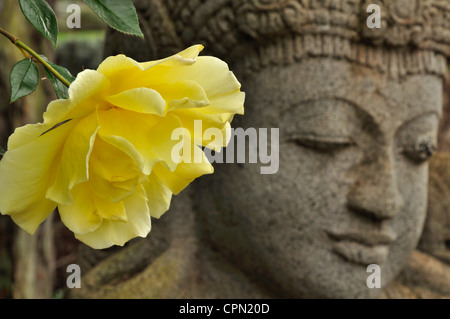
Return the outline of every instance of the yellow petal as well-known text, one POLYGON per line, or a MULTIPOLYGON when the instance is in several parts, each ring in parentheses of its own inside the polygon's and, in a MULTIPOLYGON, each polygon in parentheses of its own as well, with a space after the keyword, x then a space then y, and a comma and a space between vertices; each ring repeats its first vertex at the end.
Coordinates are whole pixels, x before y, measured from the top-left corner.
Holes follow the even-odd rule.
POLYGON ((144 73, 143 80, 147 80, 145 87, 151 87, 156 84, 171 83, 182 81, 193 81, 199 84, 204 90, 207 96, 210 100, 214 97, 218 97, 226 94, 230 94, 240 90, 241 85, 233 74, 229 69, 227 64, 219 59, 207 56, 201 56, 192 64, 173 67, 169 67, 161 64, 153 67, 144 73))
POLYGON ((162 181, 155 174, 151 174, 151 175, 147 177, 147 181, 143 185, 147 195, 148 201, 148 205, 151 216, 152 217, 159 219, 163 214, 167 212, 170 207, 172 193, 168 187, 164 185, 162 181))
POLYGON ((197 178, 204 175, 213 173, 214 169, 202 151, 201 154, 202 156, 201 163, 185 163, 183 162, 179 164, 174 172, 170 172, 167 168, 160 164, 155 165, 153 173, 154 172, 159 179, 176 195, 186 188, 189 184, 197 178))
POLYGON ((192 60, 196 60, 199 54, 204 48, 204 46, 200 44, 195 44, 197 45, 193 45, 186 49, 178 53, 177 56, 179 56, 184 59, 192 60))
POLYGON ((151 129, 150 134, 147 138, 146 142, 148 143, 147 148, 150 156, 157 160, 153 163, 161 162, 165 166, 171 171, 175 170, 178 164, 179 160, 172 158, 172 151, 175 146, 180 142, 176 140, 172 140, 172 135, 175 129, 182 129, 181 121, 178 117, 171 115, 167 115, 166 117, 151 129))
POLYGON ((44 115, 43 113, 44 122, 39 124, 27 125, 16 129, 14 134, 9 138, 8 145, 8 149, 14 149, 24 145, 34 140, 44 133, 55 126, 70 120, 84 117, 95 111, 96 105, 101 97, 107 93, 110 84, 108 80, 100 73, 90 70, 86 70, 78 74, 77 78, 71 85, 69 89, 70 98, 65 100, 57 100, 50 102, 44 115))
MULTIPOLYGON (((106 77, 98 71, 92 70, 84 70, 78 74, 74 82, 70 86, 68 90, 69 96, 69 100, 75 103, 79 103, 93 96, 103 96, 107 93, 110 83, 106 77)), ((51 114, 47 112, 47 116, 51 116, 51 114)))
POLYGON ((207 148, 208 148, 217 152, 221 152, 223 147, 226 147, 229 143, 232 137, 231 126, 227 121, 225 127, 221 130, 212 130, 211 132, 207 131, 205 131, 202 144, 207 148))
POLYGON ((100 216, 105 220, 116 221, 127 222, 128 220, 125 207, 123 201, 116 203, 111 202, 104 199, 100 197, 94 195, 94 199, 97 211, 100 216))
POLYGON ((46 194, 48 198, 60 204, 70 205, 73 201, 71 190, 76 185, 88 181, 88 163, 90 154, 93 148, 98 129, 98 125, 96 113, 94 113, 80 121, 71 132, 64 144, 59 167, 56 170, 56 175, 54 183, 49 189, 46 194))
POLYGON ((226 146, 226 130, 229 126, 229 122, 224 118, 223 114, 204 114, 201 110, 203 109, 189 109, 185 110, 179 110, 169 113, 175 115, 181 119, 182 126, 189 131, 193 143, 200 146, 207 146, 214 142, 220 150, 220 148, 226 146), (210 129, 216 129, 220 132, 222 132, 223 139, 207 138, 205 135, 205 131, 210 129))
POLYGON ((140 63, 141 69, 147 70, 153 67, 157 66, 161 66, 165 67, 169 66, 171 67, 176 66, 191 65, 196 62, 198 56, 200 52, 204 49, 204 45, 194 45, 170 57, 163 59, 155 61, 140 63))
POLYGON ((147 200, 144 189, 141 185, 137 189, 136 193, 123 201, 128 218, 128 222, 121 222, 104 220, 99 228, 92 232, 84 234, 75 234, 76 238, 95 249, 105 249, 115 245, 122 246, 131 239, 137 237, 146 237, 151 229, 151 222, 149 210, 147 204, 147 200))
POLYGON ((138 87, 152 87, 144 85, 145 72, 150 69, 156 66, 166 67, 173 66, 191 65, 195 62, 199 53, 204 48, 200 44, 189 48, 173 56, 159 60, 139 63, 132 59, 123 55, 112 56, 102 62, 97 71, 103 74, 111 83, 111 93, 116 94, 138 87))
POLYGON ((131 158, 134 162, 139 170, 139 171, 143 172, 145 163, 143 156, 138 152, 134 145, 124 138, 120 136, 108 135, 101 135, 101 138, 106 142, 110 144, 123 152, 131 158))
MULTIPOLYGON (((39 137, 53 128, 59 126, 63 123, 68 122, 69 118, 65 117, 70 111, 73 105, 69 100, 57 100, 49 103, 48 109, 58 111, 56 112, 51 111, 52 115, 47 117, 47 121, 43 123, 33 124, 29 124, 15 129, 15 132, 9 137, 8 144, 8 149, 11 150, 15 149, 33 141, 39 137)), ((49 114, 47 110, 47 112, 43 114, 49 114)))
POLYGON ((105 76, 111 83, 111 90, 112 94, 116 94, 133 88, 140 87, 139 82, 140 75, 142 74, 143 70, 139 63, 134 60, 123 55, 118 55, 116 56, 109 57, 102 62, 97 70, 97 71, 105 76))
POLYGON ((113 108, 106 111, 99 111, 99 119, 101 128, 99 133, 102 137, 115 136, 119 136, 130 142, 141 155, 144 161, 143 174, 149 175, 154 165, 162 160, 169 169, 174 170, 179 162, 174 162, 171 156, 171 151, 178 141, 172 141, 171 137, 174 130, 181 127, 181 122, 176 116, 170 115, 162 118, 152 115, 141 114, 113 108))
POLYGON ((210 105, 204 108, 199 109, 196 111, 206 114, 219 114, 217 113, 226 114, 238 114, 243 115, 244 111, 245 93, 243 92, 237 91, 232 93, 219 96, 210 97, 210 105))
POLYGON ((193 81, 180 81, 175 83, 160 85, 161 86, 155 85, 152 87, 161 94, 161 95, 168 104, 165 113, 175 110, 179 109, 196 108, 200 108, 206 106, 210 103, 206 94, 202 87, 197 83, 193 81))
POLYGON ((51 124, 47 124, 39 123, 37 124, 29 124, 15 129, 14 134, 11 135, 8 140, 8 150, 13 150, 25 145, 35 140, 45 132, 52 128, 55 125, 51 124))
MULTIPOLYGON (((30 233, 34 233, 41 222, 47 218, 50 213, 55 209, 56 204, 44 197, 54 177, 54 168, 57 167, 62 146, 69 133, 77 122, 73 121, 66 123, 22 146, 8 151, 4 156, 0 162, 0 211, 4 214, 12 215, 19 214, 16 219, 21 227, 30 233)), ((34 129, 30 125, 29 128, 34 129)))
POLYGON ((32 235, 35 233, 39 225, 55 210, 57 205, 53 201, 42 199, 44 200, 37 201, 36 204, 29 207, 21 213, 15 213, 11 215, 12 220, 22 229, 28 233, 32 235))
POLYGON ((93 150, 90 157, 89 166, 89 180, 92 187, 97 196, 101 197, 106 200, 117 203, 134 193, 141 178, 141 173, 133 160, 127 154, 116 147, 106 142, 100 137, 95 141, 93 150))
POLYGON ((59 123, 63 121, 71 119, 82 118, 94 112, 98 104, 102 102, 104 98, 108 95, 110 87, 110 83, 104 75, 96 71, 90 70, 86 70, 80 73, 79 73, 75 81, 69 87, 69 100, 58 100, 51 102, 43 116, 44 118, 44 123, 59 123))
POLYGON ((107 101, 115 106, 119 107, 123 109, 140 113, 162 115, 166 106, 166 102, 159 93, 152 89, 144 88, 135 88, 110 97, 106 98, 107 101))
POLYGON ((128 72, 135 70, 145 70, 141 66, 141 64, 137 62, 133 59, 121 54, 109 57, 104 60, 99 66, 97 70, 108 78, 116 77, 115 80, 120 80, 119 76, 125 75, 128 72))
POLYGON ((204 46, 200 44, 196 44, 198 45, 193 45, 190 47, 180 52, 173 57, 177 58, 180 57, 180 58, 185 60, 196 61, 199 54, 204 48, 204 46))
MULTIPOLYGON (((167 94, 166 102, 171 98, 166 92, 176 83, 181 83, 194 82, 206 95, 209 104, 203 107, 192 104, 182 108, 178 107, 170 110, 182 120, 183 126, 189 129, 192 135, 194 120, 202 120, 204 129, 215 127, 223 130, 228 121, 229 123, 235 114, 244 114, 244 106, 245 94, 240 91, 241 86, 234 75, 229 69, 226 63, 218 59, 211 57, 199 57, 194 64, 186 66, 170 67, 158 65, 145 72, 146 86, 153 87, 160 92, 164 98, 167 94)), ((202 144, 197 134, 196 144, 205 146, 211 143, 205 140, 202 144)))
POLYGON ((72 231, 77 234, 82 234, 94 231, 96 229, 101 225, 103 219, 98 212, 94 199, 94 193, 89 183, 83 183, 75 186, 72 191, 74 200, 72 205, 59 205, 59 212, 62 222, 72 231))

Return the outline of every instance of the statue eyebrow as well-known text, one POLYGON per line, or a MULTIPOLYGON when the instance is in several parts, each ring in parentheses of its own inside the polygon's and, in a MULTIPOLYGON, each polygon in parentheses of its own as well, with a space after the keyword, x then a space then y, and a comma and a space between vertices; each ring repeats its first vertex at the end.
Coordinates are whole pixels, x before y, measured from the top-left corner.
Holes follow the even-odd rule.
POLYGON ((410 118, 401 125, 397 130, 398 133, 400 131, 415 121, 423 118, 427 118, 428 116, 435 115, 438 122, 439 124, 440 114, 438 111, 429 111, 422 113, 410 118))
MULTIPOLYGON (((370 135, 384 139, 385 137, 378 124, 374 116, 360 106, 356 103, 343 97, 339 97, 330 95, 330 96, 322 98, 316 99, 310 99, 301 101, 299 104, 294 104, 290 105, 286 112, 291 112, 296 107, 307 104, 312 103, 319 103, 322 101, 330 101, 349 106, 349 108, 353 109, 357 118, 360 122, 365 124, 360 128, 370 134, 370 135)), ((312 114, 306 114, 297 119, 303 120, 307 120, 318 116, 319 114, 313 112, 312 114)))
POLYGON ((342 101, 348 104, 353 107, 355 111, 357 116, 361 121, 361 122, 366 124, 361 128, 372 136, 380 138, 384 140, 385 136, 380 128, 380 126, 374 116, 369 112, 356 103, 350 100, 340 97, 335 97, 336 100, 342 101))
POLYGON ((59 123, 58 123, 51 128, 44 132, 38 137, 40 137, 59 127, 71 121, 73 119, 69 119, 64 121, 63 121, 59 123))

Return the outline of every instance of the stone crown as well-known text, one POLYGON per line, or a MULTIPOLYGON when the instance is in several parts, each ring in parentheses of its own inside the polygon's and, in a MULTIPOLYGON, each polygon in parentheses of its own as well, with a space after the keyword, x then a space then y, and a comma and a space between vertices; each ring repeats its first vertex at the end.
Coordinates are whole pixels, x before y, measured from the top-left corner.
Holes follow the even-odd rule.
POLYGON ((392 69, 399 76, 416 73, 434 73, 442 75, 447 72, 446 57, 450 57, 450 0, 213 0, 152 0, 150 3, 154 25, 151 30, 156 46, 180 48, 198 42, 205 44, 207 51, 231 62, 240 60, 244 57, 248 57, 254 69, 269 64, 291 63, 308 56, 329 56, 344 58, 374 67, 392 69), (378 4, 381 9, 382 25, 380 29, 371 29, 367 27, 366 21, 369 15, 367 9, 370 4, 378 4), (160 21, 165 21, 169 26, 162 29, 160 21), (386 47, 392 49, 393 54, 384 52, 386 47), (158 11, 160 19, 153 18, 158 11), (400 67, 390 67, 397 63, 400 67))

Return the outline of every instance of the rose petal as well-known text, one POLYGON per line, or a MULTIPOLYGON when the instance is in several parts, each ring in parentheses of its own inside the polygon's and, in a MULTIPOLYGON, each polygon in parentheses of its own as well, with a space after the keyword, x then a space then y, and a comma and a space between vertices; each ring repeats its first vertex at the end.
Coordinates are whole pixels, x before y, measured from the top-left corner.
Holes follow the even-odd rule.
POLYGON ((93 191, 89 183, 83 183, 75 186, 72 191, 74 200, 72 205, 59 205, 59 212, 62 221, 73 233, 82 234, 94 231, 101 225, 103 219, 99 213, 94 200, 93 191))
POLYGON ((182 191, 193 181, 197 178, 204 175, 208 174, 212 174, 214 170, 213 166, 211 165, 202 150, 201 153, 201 163, 185 163, 183 162, 178 165, 177 169, 173 172, 169 171, 167 168, 160 164, 156 164, 153 171, 160 180, 176 195, 182 191))
POLYGON ((170 170, 174 170, 179 163, 172 159, 171 152, 173 148, 179 141, 172 141, 172 132, 176 129, 182 127, 181 122, 176 116, 170 115, 163 118, 149 115, 135 113, 117 109, 112 109, 99 112, 99 119, 101 128, 99 132, 100 136, 119 136, 130 142, 141 155, 144 161, 143 173, 148 176, 155 164, 162 161, 170 170))
POLYGON ((206 94, 202 87, 197 83, 193 81, 181 81, 170 84, 167 84, 159 86, 154 84, 153 88, 158 91, 167 102, 168 104, 165 113, 175 110, 180 109, 199 108, 207 106, 210 103, 206 94))
POLYGON ((148 205, 151 216, 158 219, 165 213, 167 212, 170 206, 172 195, 172 193, 168 187, 164 185, 162 181, 155 174, 151 174, 147 179, 143 186, 146 192, 148 200, 148 205))
POLYGON ((194 64, 197 60, 199 53, 204 49, 204 45, 194 45, 170 57, 163 59, 155 61, 146 62, 140 63, 141 68, 147 71, 148 70, 156 66, 171 67, 190 65, 194 64))
POLYGON ((88 169, 89 156, 92 151, 98 128, 97 115, 94 113, 83 119, 73 128, 64 144, 59 167, 57 168, 55 180, 53 184, 48 190, 46 196, 50 199, 60 204, 70 205, 73 201, 71 190, 76 185, 88 181, 89 174, 88 169))
POLYGON ((162 115, 164 111, 166 106, 166 102, 159 93, 152 89, 144 88, 138 88, 136 89, 132 89, 110 97, 106 98, 107 101, 115 106, 119 107, 123 109, 140 113, 149 114, 162 115))
POLYGON ((119 222, 104 220, 99 228, 92 232, 84 234, 75 234, 76 238, 95 249, 105 249, 115 245, 122 246, 131 239, 137 237, 146 237, 149 233, 151 229, 151 222, 149 210, 147 204, 147 200, 144 189, 141 185, 132 196, 123 201, 128 217, 128 222, 119 222))
POLYGON ((128 219, 125 207, 123 201, 116 203, 110 202, 104 199, 93 194, 96 207, 99 215, 105 220, 113 221, 128 222, 128 219))
POLYGON ((141 178, 141 173, 133 159, 129 157, 126 153, 99 137, 95 141, 93 150, 90 157, 89 166, 89 180, 92 187, 97 196, 101 197, 106 200, 117 203, 134 193, 141 178))
MULTIPOLYGON (((41 222, 46 219, 56 206, 55 203, 45 198, 45 194, 53 179, 54 175, 54 167, 58 165, 60 153, 65 140, 77 122, 73 121, 64 124, 24 145, 6 152, 0 163, 0 211, 4 214, 12 215, 15 214, 21 214, 15 217, 19 226, 30 233, 34 233, 41 222)), ((33 126, 28 126, 29 129, 33 130, 33 126)), ((22 130, 25 132, 26 128, 22 130)))
MULTIPOLYGON (((243 92, 237 91, 232 93, 219 96, 210 97, 210 105, 204 108, 196 110, 201 113, 208 114, 222 114, 226 115, 231 114, 238 114, 243 115, 244 111, 245 93, 243 92)), ((229 120, 225 115, 224 120, 229 120)))
POLYGON ((168 84, 181 81, 193 81, 199 84, 204 90, 209 99, 227 94, 238 92, 242 86, 234 75, 229 69, 227 63, 216 58, 205 56, 201 56, 192 64, 172 67, 161 64, 155 66, 144 72, 143 78, 146 87, 151 87, 154 85, 168 84))
POLYGON ((215 150, 219 150, 227 145, 227 138, 226 131, 229 126, 229 122, 224 120, 223 114, 205 114, 198 109, 191 109, 187 110, 180 110, 170 113, 180 117, 183 128, 188 130, 193 144, 201 146, 215 145, 215 150), (205 132, 211 129, 216 129, 217 133, 221 133, 222 137, 207 138, 205 132))
POLYGON ((8 145, 8 149, 14 149, 24 145, 36 139, 45 132, 55 126, 66 121, 86 116, 95 111, 96 105, 96 99, 105 94, 109 86, 109 81, 101 74, 95 71, 90 70, 86 70, 78 74, 77 78, 71 85, 69 89, 70 99, 64 100, 57 100, 53 101, 49 104, 45 113, 43 114, 44 122, 38 124, 28 125, 16 129, 14 134, 9 138, 8 145))
POLYGON ((111 93, 116 94, 137 87, 142 87, 138 85, 140 76, 142 74, 143 70, 139 63, 132 59, 123 55, 118 55, 116 56, 109 57, 102 62, 97 70, 97 71, 105 76, 111 83, 111 93))

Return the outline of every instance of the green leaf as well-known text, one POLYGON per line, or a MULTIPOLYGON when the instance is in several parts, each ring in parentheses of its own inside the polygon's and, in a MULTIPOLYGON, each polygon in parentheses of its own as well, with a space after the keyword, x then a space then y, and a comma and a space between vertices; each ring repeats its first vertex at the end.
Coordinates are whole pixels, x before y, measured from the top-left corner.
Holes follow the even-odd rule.
POLYGON ((23 13, 26 18, 35 28, 38 31, 52 43, 55 48, 57 44, 58 28, 56 15, 48 3, 44 0, 19 0, 20 7, 23 13))
POLYGON ((115 29, 126 34, 135 35, 143 38, 144 36, 140 29, 137 14, 134 6, 131 0, 83 0, 96 14, 110 26, 115 29))
POLYGON ((4 155, 6 151, 0 146, 0 156, 3 156, 4 155))
POLYGON ((75 78, 65 67, 55 64, 51 62, 48 62, 55 70, 65 78, 68 82, 72 83, 75 79, 75 78))
MULTIPOLYGON (((68 88, 59 80, 48 70, 45 68, 46 73, 55 90, 57 97, 61 99, 67 99, 69 96, 68 92, 68 88)), ((75 79, 75 77, 65 68, 59 65, 53 63, 48 60, 44 55, 39 55, 50 65, 61 75, 69 82, 72 83, 75 79)))
POLYGON ((68 70, 64 67, 53 63, 45 56, 41 54, 40 53, 40 57, 41 57, 50 65, 61 75, 69 82, 72 83, 75 79, 75 77, 71 74, 69 70, 68 70))
POLYGON ((54 88, 57 96, 60 99, 65 99, 69 98, 68 90, 69 89, 51 73, 46 69, 45 70, 46 72, 48 77, 54 88))
POLYGON ((21 98, 30 94, 35 91, 39 81, 39 73, 37 67, 31 59, 24 59, 16 64, 13 68, 10 74, 11 96, 11 103, 16 101, 21 98))

